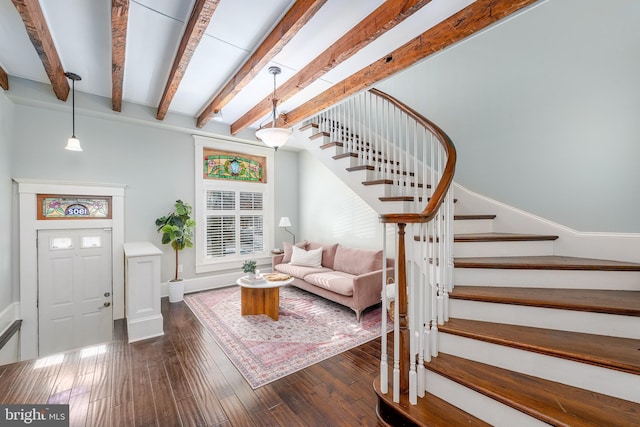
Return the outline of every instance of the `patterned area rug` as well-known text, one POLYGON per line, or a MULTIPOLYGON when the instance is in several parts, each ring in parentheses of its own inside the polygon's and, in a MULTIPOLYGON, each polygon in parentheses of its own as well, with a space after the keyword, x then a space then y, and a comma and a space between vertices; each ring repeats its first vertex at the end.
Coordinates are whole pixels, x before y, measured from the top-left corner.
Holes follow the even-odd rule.
POLYGON ((290 286, 280 287, 280 303, 279 320, 275 321, 265 315, 240 316, 240 287, 235 286, 185 295, 185 301, 239 370, 254 389, 381 336, 381 312, 379 307, 367 310, 361 317, 361 322, 356 321, 355 313, 350 309, 290 286))

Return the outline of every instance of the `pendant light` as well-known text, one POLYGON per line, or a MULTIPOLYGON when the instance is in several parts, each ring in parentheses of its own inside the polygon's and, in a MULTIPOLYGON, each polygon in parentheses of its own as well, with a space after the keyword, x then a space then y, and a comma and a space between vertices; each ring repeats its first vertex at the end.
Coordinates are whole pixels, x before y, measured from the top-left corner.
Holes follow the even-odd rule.
POLYGON ((65 149, 71 151, 83 151, 79 139, 75 135, 75 81, 81 80, 80 76, 74 73, 66 72, 64 75, 72 81, 72 136, 69 138, 65 149))
POLYGON ((275 149, 276 150, 281 146, 285 144, 293 132, 289 129, 276 127, 276 108, 277 104, 276 91, 276 76, 281 73, 281 69, 277 66, 273 66, 268 69, 273 76, 274 85, 272 101, 273 105, 272 114, 273 118, 272 127, 268 128, 262 128, 256 131, 256 136, 263 141, 266 145, 275 149))

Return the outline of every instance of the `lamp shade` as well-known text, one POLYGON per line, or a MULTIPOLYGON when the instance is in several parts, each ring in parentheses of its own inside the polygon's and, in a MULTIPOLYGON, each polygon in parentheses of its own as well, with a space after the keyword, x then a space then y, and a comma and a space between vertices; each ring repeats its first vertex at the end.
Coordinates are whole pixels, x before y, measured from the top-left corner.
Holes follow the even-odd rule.
POLYGON ((260 129, 256 132, 256 136, 264 142, 268 146, 273 148, 277 148, 285 144, 292 133, 290 129, 273 127, 271 128, 266 128, 260 129))
POLYGON ((81 146, 80 143, 79 139, 78 139, 74 137, 70 137, 68 140, 67 144, 65 147, 66 150, 73 151, 83 151, 81 146))
POLYGON ((292 225, 289 218, 287 217, 281 217, 279 224, 279 227, 291 227, 292 225))

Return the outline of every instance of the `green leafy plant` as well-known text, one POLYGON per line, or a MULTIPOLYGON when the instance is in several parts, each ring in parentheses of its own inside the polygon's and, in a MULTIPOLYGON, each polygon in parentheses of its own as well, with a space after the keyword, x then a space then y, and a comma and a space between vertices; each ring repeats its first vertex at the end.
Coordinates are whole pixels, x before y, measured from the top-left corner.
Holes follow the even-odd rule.
POLYGON ((175 205, 175 210, 166 215, 156 219, 154 224, 158 227, 157 231, 162 234, 162 244, 170 244, 175 252, 175 276, 173 280, 178 281, 179 252, 186 247, 193 247, 193 229, 195 226, 195 221, 191 219, 192 207, 188 204, 180 200, 176 200, 175 205))
POLYGON ((256 270, 256 266, 257 264, 255 260, 245 260, 242 267, 244 273, 250 273, 255 274, 256 270))

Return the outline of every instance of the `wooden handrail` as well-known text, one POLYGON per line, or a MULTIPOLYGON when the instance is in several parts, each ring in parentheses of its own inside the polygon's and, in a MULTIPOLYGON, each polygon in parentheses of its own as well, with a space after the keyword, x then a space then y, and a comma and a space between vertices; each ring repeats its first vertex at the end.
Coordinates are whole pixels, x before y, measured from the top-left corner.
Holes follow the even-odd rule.
POLYGON ((429 222, 435 215, 442 204, 449 188, 453 180, 457 156, 456 149, 448 135, 436 125, 416 111, 387 94, 374 88, 369 90, 369 92, 384 99, 412 118, 418 123, 431 131, 443 147, 447 155, 447 161, 441 178, 424 210, 419 213, 382 214, 379 216, 381 223, 422 223, 429 222))

